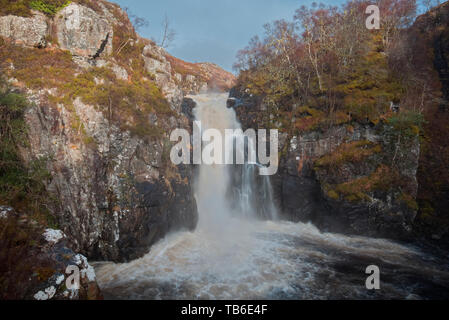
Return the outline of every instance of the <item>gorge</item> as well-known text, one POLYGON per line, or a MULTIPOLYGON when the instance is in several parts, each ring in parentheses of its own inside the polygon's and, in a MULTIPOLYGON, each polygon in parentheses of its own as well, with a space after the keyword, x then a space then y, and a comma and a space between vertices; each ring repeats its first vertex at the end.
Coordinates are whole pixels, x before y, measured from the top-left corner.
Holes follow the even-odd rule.
MULTIPOLYGON (((253 182, 256 172, 247 164, 241 173, 234 165, 213 165, 201 164, 195 186, 195 195, 198 207, 199 218, 196 230, 170 234, 153 246, 148 254, 141 258, 125 264, 103 263, 95 264, 99 284, 106 299, 243 299, 362 299, 366 298, 403 299, 442 298, 448 293, 449 273, 444 266, 448 262, 446 257, 434 258, 419 247, 403 245, 386 240, 322 233, 310 223, 295 223, 278 220, 271 193, 263 190, 266 184, 253 182), (372 264, 381 266, 383 291, 368 291, 365 287, 365 268, 372 264), (234 170, 243 178, 237 183, 232 179, 234 170), (237 198, 228 192, 232 189, 237 189, 237 198)), ((204 128, 234 129, 239 126, 234 110, 226 108, 227 94, 208 94, 194 97, 198 104, 194 111, 197 119, 202 121, 204 128)))
POLYGON ((211 63, 190 63, 174 57, 153 41, 138 35, 125 9, 107 1, 76 0, 0 1, 0 299, 366 299, 447 299, 449 295, 449 176, 448 113, 449 5, 447 1, 416 18, 412 0, 391 0, 388 10, 381 6, 381 13, 398 25, 373 31, 364 29, 366 1, 350 1, 340 8, 323 6, 297 9, 293 23, 281 19, 268 26, 263 39, 254 38, 237 56, 236 76, 211 63), (200 120, 202 132, 213 129, 226 139, 211 153, 227 164, 211 164, 195 160, 206 148, 193 145, 182 161, 171 161, 171 151, 178 140, 169 138, 174 129, 182 130, 190 141, 197 135, 195 122, 200 120), (263 141, 262 132, 279 131, 279 146, 261 144, 267 149, 253 161, 238 161, 261 150, 259 143, 246 149, 225 147, 243 140, 243 131, 254 129, 255 140, 263 141), (381 279, 379 291, 365 288, 367 266, 379 266, 381 279), (68 267, 80 270, 80 287, 72 290, 66 284, 68 267), (258 174, 269 169, 277 169, 271 175, 258 174))

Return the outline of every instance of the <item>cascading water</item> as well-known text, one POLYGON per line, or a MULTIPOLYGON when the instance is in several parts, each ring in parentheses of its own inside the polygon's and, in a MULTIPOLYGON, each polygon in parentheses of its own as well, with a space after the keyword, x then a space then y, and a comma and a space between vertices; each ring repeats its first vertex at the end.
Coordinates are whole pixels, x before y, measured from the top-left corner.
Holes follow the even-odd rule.
MULTIPOLYGON (((271 184, 268 176, 258 176, 258 164, 246 162, 241 165, 227 165, 223 164, 205 165, 200 166, 198 181, 195 188, 199 214, 199 228, 205 227, 209 229, 217 226, 220 230, 228 221, 223 221, 232 217, 249 218, 264 217, 272 220, 277 218, 277 212, 273 204, 271 184), (211 224, 214 220, 218 224, 211 224)), ((227 94, 207 94, 194 97, 198 106, 194 110, 195 120, 200 121, 202 131, 209 129, 218 129, 221 133, 222 137, 226 137, 225 129, 241 129, 234 110, 226 107, 227 94)), ((242 149, 234 147, 233 151, 245 159, 245 154, 253 152, 255 155, 254 145, 246 143, 246 148, 242 149)), ((223 143, 222 158, 224 164, 226 155, 225 145, 223 143)), ((233 136, 226 138, 232 141, 240 137, 233 136)), ((245 141, 242 132, 241 139, 245 141)))
MULTIPOLYGON (((447 259, 428 255, 419 248, 401 245, 387 240, 347 236, 320 232, 311 224, 276 221, 277 215, 273 202, 271 186, 268 177, 259 176, 256 164, 247 163, 243 165, 200 165, 194 189, 200 218, 195 232, 178 232, 169 235, 152 247, 149 253, 140 259, 124 264, 96 263, 97 280, 106 298, 135 299, 274 299, 397 298, 448 297, 449 275, 447 259), (368 265, 378 265, 381 271, 381 290, 370 291, 365 288, 365 270, 368 265)), ((226 109, 226 94, 206 94, 193 97, 198 104, 194 111, 197 120, 201 121, 202 129, 211 128, 220 130, 240 128, 233 109, 226 109)))

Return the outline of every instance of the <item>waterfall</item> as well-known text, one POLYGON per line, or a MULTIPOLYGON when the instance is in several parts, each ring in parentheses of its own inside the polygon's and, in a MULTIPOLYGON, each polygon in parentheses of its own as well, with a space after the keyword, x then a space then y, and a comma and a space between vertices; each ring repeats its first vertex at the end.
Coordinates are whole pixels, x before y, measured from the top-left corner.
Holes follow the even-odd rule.
MULTIPOLYGON (((387 240, 327 233, 322 233, 310 223, 297 223, 275 220, 276 214, 269 177, 258 175, 258 164, 247 163, 240 165, 199 165, 194 188, 199 214, 199 222, 195 231, 183 231, 171 233, 154 245, 144 257, 127 263, 117 264, 109 262, 95 264, 98 282, 106 298, 137 299, 306 299, 367 299, 378 298, 397 299, 426 297, 430 291, 447 296, 449 285, 449 273, 447 260, 431 260, 426 252, 387 240), (370 291, 365 288, 365 268, 370 264, 379 266, 382 271, 382 290, 370 291), (434 285, 428 281, 433 278, 438 278, 438 284, 434 285)), ((191 97, 197 102, 194 112, 197 120, 201 121, 203 130, 213 128, 220 130, 240 128, 234 109, 226 109, 226 94, 209 94, 191 97)))
MULTIPOLYGON (((195 193, 199 214, 199 227, 212 228, 219 228, 229 221, 228 220, 234 217, 250 219, 260 218, 267 219, 277 219, 277 211, 274 205, 272 188, 269 176, 259 176, 258 163, 249 163, 247 155, 252 152, 256 154, 253 144, 245 143, 245 150, 237 150, 234 143, 236 139, 245 137, 233 136, 229 138, 234 145, 232 159, 236 159, 238 153, 245 155, 245 163, 241 165, 233 164, 215 164, 211 165, 201 164, 199 170, 198 176, 195 187, 195 193)), ((193 111, 196 121, 200 121, 202 133, 208 129, 216 129, 221 132, 222 138, 226 136, 225 129, 242 129, 236 115, 235 110, 226 106, 227 94, 203 94, 190 97, 198 104, 193 111)), ((223 162, 227 155, 224 142, 222 146, 223 162)))

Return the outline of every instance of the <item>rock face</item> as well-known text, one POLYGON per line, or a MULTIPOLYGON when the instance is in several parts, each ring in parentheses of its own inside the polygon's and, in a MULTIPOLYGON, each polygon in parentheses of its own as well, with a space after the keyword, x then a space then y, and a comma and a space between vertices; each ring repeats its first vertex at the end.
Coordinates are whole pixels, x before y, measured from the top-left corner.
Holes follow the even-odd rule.
POLYGON ((104 53, 109 55, 112 51, 113 27, 106 18, 101 16, 91 9, 74 3, 59 11, 54 22, 57 37, 60 48, 68 50, 74 55, 85 57, 94 58, 98 57, 104 53))
MULTIPOLYGON (((395 143, 391 138, 390 128, 385 125, 372 126, 366 125, 357 125, 350 128, 343 126, 335 126, 326 131, 312 131, 293 136, 281 132, 279 136, 280 163, 278 173, 271 177, 277 205, 281 210, 283 217, 295 221, 311 221, 323 230, 392 238, 406 238, 410 236, 417 208, 409 208, 401 199, 401 192, 406 189, 412 198, 416 198, 417 188, 416 172, 418 167, 419 151, 418 137, 411 138, 408 144, 397 150, 395 143), (393 162, 398 164, 403 185, 382 190, 367 190, 360 199, 353 199, 349 196, 341 196, 333 192, 331 186, 343 186, 351 181, 363 183, 363 177, 373 179, 378 169, 384 163, 391 163, 394 154, 397 154, 393 162), (358 163, 345 162, 330 168, 317 165, 322 157, 330 157, 341 148, 358 144, 378 146, 379 152, 374 152, 358 163)), ((267 122, 263 117, 265 108, 260 98, 259 98, 233 88, 227 106, 235 109, 244 129, 251 128, 258 130, 259 124, 267 122)), ((330 158, 330 164, 335 159, 330 158)))
MULTIPOLYGON (((167 143, 159 140, 145 141, 133 136, 110 123, 101 112, 97 112, 94 107, 83 104, 79 99, 75 101, 74 106, 88 135, 94 139, 95 146, 86 145, 70 130, 66 129, 65 124, 70 122, 69 113, 62 104, 57 110, 46 105, 42 97, 31 96, 38 107, 30 109, 26 116, 29 127, 31 149, 28 158, 38 155, 52 160, 49 164, 49 170, 52 174, 52 181, 48 188, 52 193, 57 194, 61 205, 58 209, 61 227, 71 240, 76 250, 96 259, 120 261, 134 259, 146 253, 151 245, 171 230, 178 228, 193 229, 196 225, 197 217, 195 201, 190 187, 191 175, 190 168, 173 168, 173 177, 163 176, 163 168, 167 162, 167 143)), ((185 124, 179 124, 173 119, 172 127, 181 127, 185 124)))
POLYGON ((166 53, 166 58, 170 63, 172 67, 172 74, 178 85, 180 85, 184 92, 190 94, 194 94, 203 91, 211 90, 218 91, 229 91, 236 84, 236 79, 234 75, 211 63, 190 63, 176 58, 166 53))
POLYGON ((235 76, 215 65, 210 63, 189 63, 176 58, 168 54, 164 49, 157 46, 153 43, 146 45, 143 51, 146 69, 150 74, 154 75, 156 81, 163 92, 172 103, 179 111, 183 97, 187 94, 196 94, 210 90, 229 91, 234 85, 236 80, 235 76))
POLYGON ((14 40, 17 44, 21 44, 32 47, 46 47, 46 39, 49 33, 49 28, 46 16, 43 14, 38 12, 34 12, 34 16, 28 18, 15 16, 11 15, 0 17, 0 36, 14 40))
MULTIPOLYGON (((12 236, 19 237, 20 232, 26 232, 26 237, 15 243, 15 247, 3 247, 2 250, 10 250, 4 258, 13 259, 20 259, 15 267, 9 269, 6 274, 4 273, 10 262, 2 260, 2 276, 8 279, 2 279, 1 299, 53 300, 69 300, 88 299, 97 300, 102 298, 96 279, 95 271, 84 256, 76 253, 70 248, 68 238, 62 231, 53 229, 43 229, 34 221, 25 215, 17 213, 13 208, 0 206, 0 226, 7 232, 15 232, 12 236)), ((12 239, 4 239, 6 234, 2 233, 0 240, 3 245, 12 239)))
POLYGON ((419 77, 420 83, 425 83, 429 89, 429 98, 425 101, 429 105, 424 111, 425 123, 423 127, 422 151, 420 157, 418 173, 419 188, 418 193, 418 200, 420 207, 420 211, 417 217, 420 227, 420 231, 434 241, 440 243, 449 244, 449 172, 447 164, 449 163, 449 141, 447 137, 449 133, 449 71, 449 1, 433 8, 428 12, 418 17, 409 31, 406 46, 411 48, 407 56, 413 69, 419 77))
MULTIPOLYGON (((43 48, 29 53, 37 56, 46 55, 45 68, 50 72, 58 62, 50 56, 54 52, 69 51, 72 59, 69 71, 76 75, 89 73, 96 66, 96 71, 113 73, 121 87, 138 86, 133 94, 143 96, 143 91, 154 89, 151 102, 128 106, 137 110, 136 115, 127 114, 118 120, 111 118, 111 109, 108 114, 97 105, 91 105, 74 96, 61 102, 63 86, 47 87, 45 78, 40 86, 32 88, 25 86, 26 78, 18 80, 12 76, 9 80, 21 88, 34 105, 26 113, 30 147, 22 152, 25 160, 43 159, 52 177, 46 188, 59 202, 52 211, 72 248, 91 259, 100 260, 127 261, 145 255, 153 243, 172 230, 195 228, 197 221, 197 209, 191 186, 193 171, 191 166, 173 166, 169 158, 171 144, 169 137, 171 131, 177 128, 190 128, 189 119, 182 111, 181 105, 185 94, 198 92, 206 88, 209 80, 231 84, 235 77, 217 67, 206 66, 200 79, 196 67, 182 75, 177 74, 170 55, 151 41, 138 37, 125 12, 116 5, 101 0, 90 3, 74 1, 51 17, 32 11, 33 16, 28 18, 12 16, 0 17, 0 35, 17 45, 43 48), (131 129, 146 130, 145 122, 158 132, 153 135, 146 133, 140 135, 131 129), (140 115, 142 119, 140 128, 133 127, 140 115), (170 106, 162 111, 156 109, 167 102, 170 106), (50 102, 49 96, 58 102, 50 102)), ((7 56, 9 71, 18 70, 15 56, 7 56)), ((129 98, 125 92, 114 98, 117 105, 129 98)), ((101 81, 94 76, 93 84, 102 85, 101 81)), ((79 89, 90 89, 81 84, 79 89)), ((28 71, 21 74, 34 74, 28 71)))
POLYGON ((164 49, 159 47, 152 43, 145 46, 143 52, 146 70, 155 77, 156 82, 169 101, 179 110, 184 94, 181 87, 176 82, 172 75, 172 67, 170 63, 166 58, 167 54, 164 49))
POLYGON ((419 41, 427 44, 433 51, 433 65, 439 76, 439 80, 441 84, 441 90, 444 99, 440 102, 442 107, 448 108, 449 94, 449 30, 448 26, 449 16, 449 2, 445 2, 435 7, 425 14, 418 17, 417 18, 411 29, 411 37, 410 42, 419 40, 419 41))

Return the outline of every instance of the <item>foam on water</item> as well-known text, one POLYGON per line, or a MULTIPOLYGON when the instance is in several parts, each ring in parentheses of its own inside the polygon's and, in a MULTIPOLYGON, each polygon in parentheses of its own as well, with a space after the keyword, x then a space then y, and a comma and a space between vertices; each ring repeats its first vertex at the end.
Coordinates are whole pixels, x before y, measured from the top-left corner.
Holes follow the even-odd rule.
MULTIPOLYGON (((387 240, 322 233, 311 224, 276 221, 262 221, 243 211, 253 211, 251 197, 256 186, 244 185, 249 179, 242 179, 243 184, 240 188, 241 197, 229 199, 231 165, 201 165, 195 185, 195 194, 200 219, 195 232, 181 232, 170 234, 153 246, 148 254, 140 259, 124 264, 96 263, 97 280, 106 298, 137 299, 283 299, 368 298, 417 298, 449 296, 449 271, 441 260, 431 258, 416 248, 406 246, 387 240), (371 264, 379 265, 382 276, 382 290, 374 292, 365 289, 365 268, 371 264), (237 206, 230 201, 242 201, 237 206)), ((201 120, 203 128, 230 129, 240 128, 233 109, 226 109, 226 94, 208 94, 193 97, 198 104, 194 111, 197 120, 201 120)), ((277 210, 269 203, 270 211, 277 210)))

